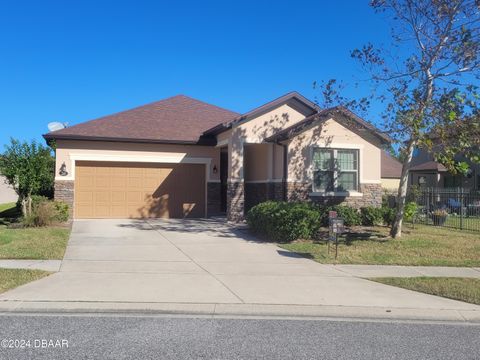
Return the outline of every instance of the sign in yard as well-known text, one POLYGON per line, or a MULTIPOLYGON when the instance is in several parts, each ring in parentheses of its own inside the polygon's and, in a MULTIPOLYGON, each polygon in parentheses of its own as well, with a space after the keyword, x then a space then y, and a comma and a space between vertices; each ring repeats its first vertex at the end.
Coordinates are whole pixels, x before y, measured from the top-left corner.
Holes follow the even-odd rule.
POLYGON ((335 259, 337 259, 338 253, 338 236, 344 232, 344 220, 340 218, 337 218, 337 213, 333 211, 332 211, 330 213, 329 211, 329 232, 328 251, 329 254, 330 250, 330 242, 334 242, 335 244, 335 259))

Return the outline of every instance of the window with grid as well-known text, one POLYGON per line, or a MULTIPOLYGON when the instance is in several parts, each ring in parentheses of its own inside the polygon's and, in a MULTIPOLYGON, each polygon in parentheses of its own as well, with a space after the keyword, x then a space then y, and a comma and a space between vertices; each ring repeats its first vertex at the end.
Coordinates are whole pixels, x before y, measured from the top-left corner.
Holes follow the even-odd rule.
POLYGON ((337 192, 354 191, 358 190, 358 150, 354 149, 333 149, 315 148, 313 154, 313 192, 337 192))

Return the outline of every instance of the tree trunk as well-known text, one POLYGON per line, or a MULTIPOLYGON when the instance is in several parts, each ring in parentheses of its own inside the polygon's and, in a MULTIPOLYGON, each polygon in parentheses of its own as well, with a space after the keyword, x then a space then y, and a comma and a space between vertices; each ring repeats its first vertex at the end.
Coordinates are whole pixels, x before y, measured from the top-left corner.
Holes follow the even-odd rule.
POLYGON ((28 211, 28 215, 31 215, 32 211, 32 199, 30 193, 27 197, 28 211))
POLYGON ((21 199, 22 214, 24 218, 27 214, 27 205, 26 198, 22 196, 21 199))
POLYGON ((400 183, 398 191, 396 213, 394 221, 391 229, 390 234, 393 238, 397 238, 401 237, 402 225, 408 187, 408 181, 409 171, 414 151, 416 146, 416 142, 412 140, 409 144, 406 150, 406 154, 405 158, 403 162, 401 178, 400 179, 400 183))

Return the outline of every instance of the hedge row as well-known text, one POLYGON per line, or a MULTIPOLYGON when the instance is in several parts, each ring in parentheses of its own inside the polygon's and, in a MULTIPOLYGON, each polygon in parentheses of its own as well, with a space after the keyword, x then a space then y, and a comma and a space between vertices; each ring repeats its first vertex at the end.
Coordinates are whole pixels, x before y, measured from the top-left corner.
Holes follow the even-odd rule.
POLYGON ((252 207, 247 216, 247 222, 252 232, 264 238, 275 241, 283 242, 287 242, 299 239, 312 239, 318 231, 320 227, 328 226, 328 217, 329 211, 336 211, 339 217, 343 219, 346 226, 366 225, 364 226, 380 225, 384 224, 389 225, 393 222, 394 210, 386 207, 379 208, 373 207, 364 207, 359 210, 348 206, 337 205, 335 206, 321 206, 313 203, 301 202, 284 202, 268 201, 252 207))

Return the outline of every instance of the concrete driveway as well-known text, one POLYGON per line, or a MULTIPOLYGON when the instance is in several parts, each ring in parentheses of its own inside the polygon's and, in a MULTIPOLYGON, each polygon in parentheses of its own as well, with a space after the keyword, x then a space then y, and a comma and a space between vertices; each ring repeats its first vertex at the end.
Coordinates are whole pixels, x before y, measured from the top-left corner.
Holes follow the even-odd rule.
POLYGON ((479 310, 477 306, 388 286, 355 277, 330 265, 322 265, 267 243, 257 242, 245 229, 229 225, 222 221, 208 220, 83 220, 74 222, 71 237, 60 271, 48 277, 20 287, 1 295, 0 299, 27 302, 77 302, 215 304, 313 305, 397 308, 479 310))

